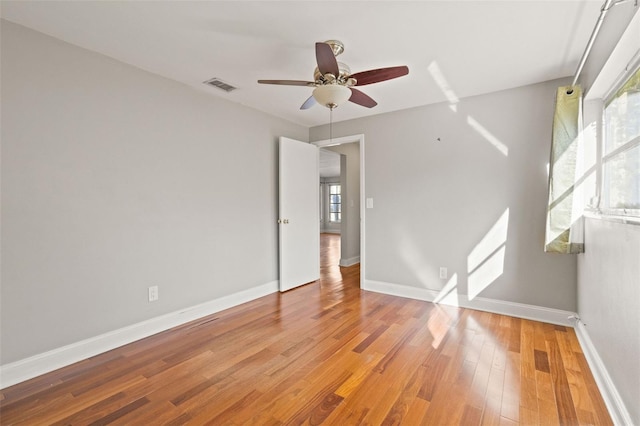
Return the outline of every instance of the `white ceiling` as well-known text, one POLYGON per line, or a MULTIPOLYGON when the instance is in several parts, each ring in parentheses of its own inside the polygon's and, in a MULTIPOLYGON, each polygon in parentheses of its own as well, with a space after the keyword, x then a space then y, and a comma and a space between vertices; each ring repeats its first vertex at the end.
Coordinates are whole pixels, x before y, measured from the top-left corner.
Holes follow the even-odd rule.
POLYGON ((334 110, 333 120, 339 121, 444 101, 453 97, 460 98, 573 75, 599 14, 602 0, 405 1, 211 1, 207 2, 177 1, 1 1, 2 18, 188 85, 214 96, 218 96, 306 126, 325 124, 329 118, 329 110, 317 105, 305 112, 298 109, 311 93, 310 87, 257 85, 257 79, 283 79, 312 80, 315 64, 314 42, 336 38, 345 43, 345 52, 338 58, 356 72, 395 65, 408 65, 410 72, 406 77, 361 87, 362 91, 377 100, 379 105, 371 109, 348 103, 334 110), (239 89, 228 93, 206 86, 201 82, 216 76, 239 89))

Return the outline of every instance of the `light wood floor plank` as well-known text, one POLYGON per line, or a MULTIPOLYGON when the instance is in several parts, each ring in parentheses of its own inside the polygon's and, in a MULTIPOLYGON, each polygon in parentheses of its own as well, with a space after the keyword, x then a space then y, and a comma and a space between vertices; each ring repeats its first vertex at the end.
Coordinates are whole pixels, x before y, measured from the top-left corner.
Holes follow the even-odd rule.
POLYGON ((339 235, 321 235, 321 280, 287 292, 272 294, 158 334, 0 391, 0 425, 96 424, 237 425, 315 424, 342 425, 374 424, 393 425, 500 425, 613 424, 572 329, 533 321, 363 291, 359 287, 359 265, 339 268, 339 235))

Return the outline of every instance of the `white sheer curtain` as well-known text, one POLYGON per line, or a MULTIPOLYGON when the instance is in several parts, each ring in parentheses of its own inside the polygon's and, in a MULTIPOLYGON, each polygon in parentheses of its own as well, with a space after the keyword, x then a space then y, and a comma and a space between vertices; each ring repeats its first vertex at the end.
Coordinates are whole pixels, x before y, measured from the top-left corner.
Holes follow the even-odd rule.
POLYGON ((549 196, 548 200, 545 245, 545 252, 568 253, 584 253, 584 247, 582 231, 582 218, 584 201, 578 190, 579 182, 584 176, 584 159, 582 135, 582 92, 579 86, 565 86, 557 89, 556 98, 556 106, 553 120, 552 141, 549 170, 549 196))

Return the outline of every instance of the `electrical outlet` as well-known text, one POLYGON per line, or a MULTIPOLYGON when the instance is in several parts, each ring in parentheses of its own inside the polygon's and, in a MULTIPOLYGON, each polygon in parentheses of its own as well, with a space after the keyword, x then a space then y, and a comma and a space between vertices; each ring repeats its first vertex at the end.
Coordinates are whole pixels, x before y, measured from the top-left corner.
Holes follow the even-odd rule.
POLYGON ((152 286, 148 288, 148 298, 149 302, 157 301, 159 298, 158 286, 152 286))
POLYGON ((439 278, 442 279, 447 279, 448 275, 448 272, 446 267, 440 267, 439 270, 439 278))

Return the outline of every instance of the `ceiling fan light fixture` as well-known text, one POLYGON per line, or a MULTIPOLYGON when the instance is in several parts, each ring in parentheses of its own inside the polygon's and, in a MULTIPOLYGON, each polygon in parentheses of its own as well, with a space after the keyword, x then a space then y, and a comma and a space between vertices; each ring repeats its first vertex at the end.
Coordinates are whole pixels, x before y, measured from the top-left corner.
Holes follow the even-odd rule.
POLYGON ((300 109, 305 110, 318 103, 332 110, 343 103, 348 101, 369 108, 375 107, 377 102, 353 86, 362 86, 393 79, 407 75, 409 71, 407 66, 399 66, 374 69, 351 74, 350 68, 345 64, 336 60, 336 56, 344 51, 344 45, 338 40, 329 40, 315 43, 316 59, 317 67, 315 68, 313 81, 285 80, 257 80, 261 84, 269 84, 316 87, 311 96, 304 102, 300 109))
POLYGON ((318 86, 312 93, 313 96, 319 104, 332 109, 349 100, 352 93, 349 88, 338 84, 331 84, 327 85, 318 86))

